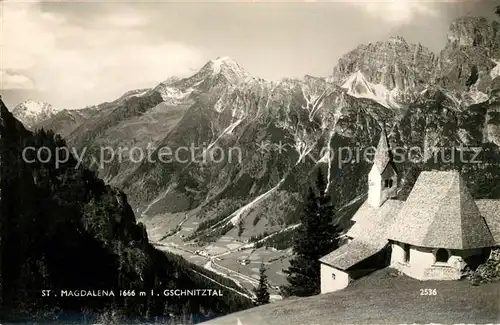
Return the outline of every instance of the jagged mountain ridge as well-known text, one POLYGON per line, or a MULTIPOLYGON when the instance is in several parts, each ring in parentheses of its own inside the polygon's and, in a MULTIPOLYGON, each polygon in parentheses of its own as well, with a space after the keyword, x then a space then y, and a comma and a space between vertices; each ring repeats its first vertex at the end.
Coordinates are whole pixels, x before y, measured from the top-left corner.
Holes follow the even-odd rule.
MULTIPOLYGON (((119 104, 135 96, 140 96, 151 90, 148 88, 146 89, 140 89, 128 91, 117 99, 111 102, 107 102, 97 105, 90 106, 79 109, 63 109, 58 111, 58 112, 38 121, 38 122, 34 124, 34 128, 40 129, 42 128, 48 130, 54 130, 63 136, 67 136, 68 135, 90 117, 99 112, 119 104)), ((23 122, 22 116, 20 116, 13 111, 14 116, 22 122, 23 122)))
POLYGON ((395 100, 405 102, 411 101, 417 93, 423 90, 427 86, 432 83, 432 71, 435 56, 431 51, 419 44, 409 44, 401 37, 392 37, 386 41, 373 44, 361 45, 340 58, 338 63, 333 72, 331 80, 335 83, 344 83, 354 74, 361 74, 371 83, 392 92, 392 96, 395 100))
POLYGON ((463 108, 476 103, 487 100, 486 95, 488 85, 496 75, 497 62, 500 57, 500 23, 481 17, 461 17, 453 22, 450 27, 446 44, 441 53, 435 54, 420 44, 410 44, 400 37, 392 37, 386 41, 373 44, 361 45, 340 58, 331 78, 334 83, 340 84, 344 83, 355 74, 362 74, 373 88, 378 88, 382 94, 387 94, 393 101, 406 103, 414 101, 420 93, 430 86, 438 86, 446 90, 463 108))
MULTIPOLYGON (((194 145, 207 148, 218 145, 224 148, 237 147, 242 149, 243 162, 171 163, 167 164, 120 162, 109 163, 99 173, 101 177, 125 190, 134 206, 145 217, 162 216, 167 219, 176 214, 184 214, 183 220, 218 220, 208 231, 216 238, 224 233, 237 238, 236 230, 230 228, 241 220, 245 222, 243 238, 258 234, 265 229, 271 232, 296 223, 301 199, 301 190, 308 185, 309 176, 318 165, 326 169, 332 196, 340 207, 366 191, 365 176, 369 164, 364 162, 339 167, 336 158, 321 151, 324 146, 334 149, 344 146, 365 148, 377 142, 381 123, 386 122, 391 140, 403 146, 418 145, 429 159, 433 147, 500 145, 496 101, 491 92, 498 57, 484 58, 485 53, 498 54, 498 23, 476 18, 463 18, 451 25, 448 43, 440 54, 435 55, 420 45, 409 44, 397 36, 385 42, 360 46, 340 59, 332 77, 327 80, 307 76, 303 79, 285 79, 280 82, 270 82, 249 76, 241 67, 228 58, 219 58, 208 63, 192 77, 181 79, 173 78, 142 94, 123 99, 91 116, 68 135, 68 142, 79 148, 88 146, 93 153, 101 146, 120 147, 134 145, 144 148, 151 143, 156 147, 167 146, 171 148, 194 145), (283 145, 287 150, 280 154, 273 150, 262 152, 257 145, 264 141, 283 145), (474 65, 478 76, 474 78, 474 65)), ((403 167, 403 177, 415 167, 411 163, 403 167)))

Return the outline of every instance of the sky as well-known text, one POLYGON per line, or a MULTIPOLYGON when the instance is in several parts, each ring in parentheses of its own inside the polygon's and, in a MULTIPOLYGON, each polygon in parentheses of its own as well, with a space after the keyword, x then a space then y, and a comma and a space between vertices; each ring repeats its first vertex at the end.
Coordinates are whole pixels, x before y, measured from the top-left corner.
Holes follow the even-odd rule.
POLYGON ((286 77, 302 77, 306 74, 323 77, 330 75, 339 57, 361 44, 384 40, 392 36, 402 36, 409 42, 422 44, 437 52, 444 46, 449 25, 458 16, 473 15, 493 17, 495 1, 468 0, 416 1, 403 0, 355 1, 231 1, 162 2, 142 1, 51 1, 8 0, 0 2, 0 91, 7 106, 13 106, 28 98, 47 102, 58 108, 74 109, 114 100, 128 90, 152 87, 171 76, 190 76, 208 61, 221 56, 230 56, 254 76, 274 80, 286 77))

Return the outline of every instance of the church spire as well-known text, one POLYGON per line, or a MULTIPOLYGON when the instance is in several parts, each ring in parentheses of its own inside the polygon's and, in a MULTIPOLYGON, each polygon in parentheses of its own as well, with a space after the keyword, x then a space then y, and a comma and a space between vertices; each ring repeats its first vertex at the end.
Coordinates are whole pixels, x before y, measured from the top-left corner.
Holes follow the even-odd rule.
POLYGON ((384 125, 381 126, 382 130, 380 139, 375 153, 373 166, 368 176, 368 201, 371 206, 378 208, 387 200, 395 197, 398 185, 398 175, 392 160, 392 155, 384 125))
POLYGON ((389 145, 385 128, 385 123, 382 128, 381 136, 375 153, 374 160, 374 164, 377 168, 380 174, 384 172, 385 169, 392 159, 389 145))

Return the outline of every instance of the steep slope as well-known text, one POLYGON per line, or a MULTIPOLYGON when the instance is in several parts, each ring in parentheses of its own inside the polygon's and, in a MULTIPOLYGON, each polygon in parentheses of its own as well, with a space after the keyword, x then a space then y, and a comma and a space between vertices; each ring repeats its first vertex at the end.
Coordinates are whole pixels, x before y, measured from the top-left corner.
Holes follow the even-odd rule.
POLYGON ((356 132, 347 120, 358 119, 361 124, 376 129, 376 117, 383 119, 395 116, 393 112, 373 102, 360 103, 344 94, 342 90, 320 79, 308 77, 305 81, 289 80, 276 84, 254 80, 235 89, 230 89, 217 97, 208 92, 202 97, 192 97, 195 101, 178 124, 157 146, 167 146, 172 149, 195 147, 200 149, 193 160, 184 163, 186 157, 170 163, 158 163, 158 153, 153 154, 153 162, 143 162, 123 184, 133 200, 146 217, 164 212, 176 213, 199 208, 193 218, 210 219, 214 216, 221 221, 220 226, 226 229, 241 218, 249 223, 247 236, 255 234, 251 226, 254 221, 267 214, 262 220, 263 224, 268 223, 271 231, 295 222, 293 210, 283 207, 276 209, 272 213, 261 211, 247 218, 247 214, 259 206, 280 197, 285 202, 291 200, 297 202, 299 188, 307 180, 315 161, 320 159, 320 149, 338 132, 340 137, 350 134, 355 138, 356 132), (225 148, 224 157, 215 156, 217 148, 225 148), (266 151, 258 146, 263 143, 270 143, 266 151), (347 112, 338 120, 335 115, 341 116, 340 111, 345 108, 347 112), (284 148, 281 152, 275 147, 279 144, 284 148), (232 152, 241 155, 228 156, 232 152), (206 150, 204 156, 201 148, 206 150), (238 151, 230 151, 232 147, 238 151))
POLYGON ((398 89, 389 90, 381 84, 373 84, 369 82, 363 74, 359 71, 358 71, 349 76, 348 79, 342 84, 342 88, 346 89, 348 94, 354 97, 359 98, 364 98, 371 99, 377 102, 386 107, 391 108, 400 109, 401 105, 399 102, 398 96, 400 93, 398 89))
POLYGON ((71 133, 68 138, 68 142, 81 150, 85 147, 89 152, 98 153, 102 147, 120 148, 125 149, 122 154, 99 170, 100 175, 108 181, 114 184, 120 184, 123 180, 136 166, 133 148, 144 150, 157 146, 160 141, 164 139, 184 116, 188 108, 209 93, 216 94, 244 81, 249 75, 233 61, 228 58, 219 58, 209 62, 197 73, 191 77, 180 80, 173 78, 162 83, 153 89, 121 100, 114 101, 106 108, 102 108, 71 133))
POLYGON ((448 36, 448 42, 437 58, 435 74, 437 84, 446 89, 463 107, 487 101, 487 90, 490 83, 495 77, 493 69, 497 66, 497 62, 500 58, 500 24, 496 21, 489 21, 485 18, 477 17, 464 17, 458 19, 451 24, 448 36))
POLYGON ((448 41, 445 47, 437 59, 437 76, 440 80, 442 86, 459 91, 467 91, 471 84, 474 84, 475 79, 482 77, 486 79, 482 81, 487 82, 490 70, 496 66, 494 61, 500 59, 500 24, 496 21, 490 21, 485 18, 479 17, 462 17, 453 22, 448 33, 448 41))
POLYGON ((51 130, 60 135, 64 137, 68 135, 75 129, 85 121, 92 112, 92 111, 88 109, 76 110, 67 110, 65 109, 60 111, 56 114, 47 119, 43 120, 39 122, 34 125, 33 129, 40 129, 51 130))
POLYGON ((111 309, 126 318, 143 318, 168 315, 191 315, 195 318, 201 319, 251 306, 250 301, 207 278, 237 289, 237 285, 218 276, 186 262, 176 256, 157 251, 149 242, 144 225, 136 223, 135 217, 124 193, 108 186, 92 172, 78 165, 73 156, 58 166, 53 158, 44 163, 35 160, 36 154, 21 155, 25 147, 31 147, 35 149, 44 148, 53 155, 66 145, 61 137, 45 131, 29 132, 8 111, 0 100, 1 123, 0 127, 1 187, 2 198, 0 202, 1 270, 0 319, 5 320, 25 321, 64 317, 71 314, 74 321, 111 309), (224 290, 224 296, 208 300, 204 297, 166 297, 161 294, 143 298, 119 296, 119 290, 155 290, 159 292, 169 289, 219 288, 224 290), (90 296, 75 298, 64 298, 59 295, 60 290, 113 290, 115 296, 97 298, 90 296), (43 297, 42 290, 52 290, 52 295, 43 297))

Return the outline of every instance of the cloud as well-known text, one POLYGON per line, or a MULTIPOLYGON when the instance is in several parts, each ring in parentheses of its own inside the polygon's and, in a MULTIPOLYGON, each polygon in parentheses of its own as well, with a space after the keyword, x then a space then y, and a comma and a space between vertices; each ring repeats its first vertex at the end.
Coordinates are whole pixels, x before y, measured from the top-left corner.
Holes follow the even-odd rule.
POLYGON ((13 90, 11 89, 17 90, 21 89, 25 90, 29 89, 33 89, 34 85, 32 80, 26 76, 21 74, 9 73, 8 71, 0 70, 0 89, 7 90, 13 90))
POLYGON ((426 0, 422 1, 412 0, 353 0, 348 3, 350 4, 359 7, 372 17, 390 24, 405 24, 410 22, 419 16, 437 16, 437 12, 435 6, 436 1, 432 1, 426 0))
MULTIPOLYGON (((21 77, 27 78, 36 89, 51 95, 56 105, 77 107, 112 99, 124 92, 136 88, 150 87, 173 75, 184 75, 190 73, 193 67, 199 67, 203 64, 200 52, 196 49, 181 43, 150 37, 147 27, 149 18, 130 11, 122 12, 118 9, 93 15, 88 20, 85 26, 74 23, 61 13, 45 12, 37 2, 3 3, 3 55, 0 60, 0 68, 16 74, 17 83, 22 82, 21 77)), ((25 78, 22 85, 30 85, 25 78)))
POLYGON ((149 21, 148 17, 138 15, 133 13, 129 13, 125 12, 126 13, 114 13, 104 18, 104 22, 114 27, 135 28, 147 25, 149 21))

